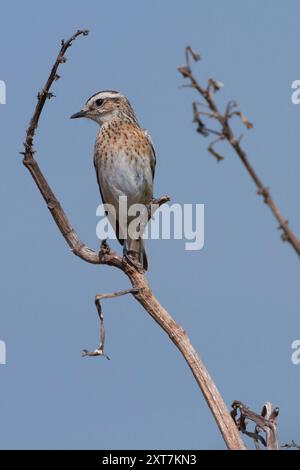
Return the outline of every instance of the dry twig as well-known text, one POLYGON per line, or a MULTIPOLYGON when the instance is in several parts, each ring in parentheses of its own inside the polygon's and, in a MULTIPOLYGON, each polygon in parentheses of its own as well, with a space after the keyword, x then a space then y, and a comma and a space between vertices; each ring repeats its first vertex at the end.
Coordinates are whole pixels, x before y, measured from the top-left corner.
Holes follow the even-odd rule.
POLYGON ((136 289, 132 288, 124 291, 120 291, 112 293, 106 294, 97 294, 95 298, 95 304, 100 321, 100 339, 99 346, 93 351, 89 351, 85 349, 82 352, 82 356, 105 356, 108 360, 111 358, 104 353, 105 337, 104 318, 101 304, 101 300, 106 299, 110 299, 122 296, 124 295, 137 293, 136 289))
POLYGON ((200 56, 188 46, 185 51, 186 63, 177 69, 183 77, 189 80, 189 84, 185 86, 195 90, 200 94, 204 101, 200 104, 195 102, 192 105, 194 121, 197 124, 196 131, 205 137, 215 134, 220 137, 209 145, 208 150, 216 159, 219 162, 225 158, 213 148, 217 141, 226 140, 234 150, 240 159, 249 175, 255 184, 257 189, 257 194, 261 196, 272 212, 279 225, 278 227, 282 232, 281 237, 283 241, 288 241, 299 256, 300 254, 300 240, 288 225, 288 222, 279 209, 273 198, 271 197, 269 188, 265 185, 259 177, 251 164, 245 151, 241 146, 241 138, 236 138, 229 121, 235 116, 239 117, 247 129, 251 129, 253 125, 237 108, 237 104, 234 100, 229 102, 224 113, 220 111, 215 101, 214 94, 220 90, 223 84, 211 78, 208 79, 208 85, 205 87, 201 85, 194 75, 190 65, 190 57, 196 61, 200 60, 200 56), (215 120, 221 129, 208 129, 204 121, 205 117, 215 120), (202 111, 204 105, 206 110, 202 111))
POLYGON ((293 448, 297 450, 300 450, 300 445, 296 444, 297 443, 293 440, 289 443, 287 443, 281 446, 281 448, 286 449, 293 449, 293 448))
POLYGON ((277 434, 276 419, 279 413, 279 408, 277 407, 272 410, 271 403, 267 402, 264 406, 260 415, 252 411, 240 401, 234 401, 232 404, 232 410, 231 414, 239 430, 246 435, 254 440, 255 446, 258 451, 260 448, 260 443, 269 450, 278 450, 278 443, 277 434), (255 427, 254 432, 248 430, 247 427, 249 420, 255 423, 255 427), (261 436, 261 432, 265 432, 265 437, 261 436))

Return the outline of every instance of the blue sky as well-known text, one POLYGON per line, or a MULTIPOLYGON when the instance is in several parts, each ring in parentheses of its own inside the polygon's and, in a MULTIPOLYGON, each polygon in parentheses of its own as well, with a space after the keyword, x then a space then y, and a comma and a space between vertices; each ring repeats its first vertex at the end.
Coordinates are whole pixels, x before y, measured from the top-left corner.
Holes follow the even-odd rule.
POLYGON ((49 102, 42 117, 36 141, 37 159, 81 238, 92 247, 97 247, 95 212, 100 199, 91 158, 97 127, 91 122, 68 120, 91 94, 102 89, 120 89, 130 100, 142 125, 150 130, 157 152, 155 195, 170 194, 174 203, 205 203, 205 247, 199 252, 184 251, 184 241, 148 241, 150 283, 159 300, 187 331, 229 406, 237 398, 259 412, 265 400, 280 406, 279 441, 298 440, 300 367, 291 364, 291 342, 300 337, 299 310, 299 260, 290 247, 282 243, 270 212, 255 194, 255 189, 234 153, 225 147, 226 159, 218 166, 206 150, 208 142, 194 132, 190 102, 197 96, 190 90, 178 88, 183 82, 175 68, 183 63, 185 45, 191 44, 204 58, 194 69, 203 83, 210 75, 226 84, 217 99, 222 107, 230 99, 236 99, 255 127, 245 134, 243 144, 254 166, 295 230, 299 235, 300 107, 291 103, 291 82, 300 78, 298 53, 300 2, 246 1, 123 1, 47 2, 1 1, 1 59, 0 78, 7 84, 7 105, 0 105, 1 139, 1 292, 0 339, 7 343, 7 365, 0 365, 0 448, 123 448, 177 449, 184 448, 224 448, 223 441, 186 364, 167 337, 133 299, 125 297, 105 302, 108 353, 113 360, 80 357, 81 348, 97 346, 99 322, 92 302, 96 293, 129 288, 126 277, 112 268, 87 265, 72 255, 52 221, 19 155, 38 92, 46 78, 62 37, 69 37, 77 28, 90 28, 90 36, 77 41, 67 54, 69 59, 61 70, 62 79, 54 85, 57 98, 49 102))

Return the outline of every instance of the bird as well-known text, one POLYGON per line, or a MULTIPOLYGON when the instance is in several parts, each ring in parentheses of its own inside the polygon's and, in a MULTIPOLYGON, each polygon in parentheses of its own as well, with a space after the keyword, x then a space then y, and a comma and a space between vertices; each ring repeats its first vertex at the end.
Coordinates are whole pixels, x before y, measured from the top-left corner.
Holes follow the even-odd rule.
MULTIPOLYGON (((147 130, 143 129, 139 124, 129 100, 120 92, 112 90, 104 90, 96 93, 91 96, 80 111, 72 115, 70 119, 85 118, 95 121, 100 127, 94 146, 94 164, 99 188, 103 204, 109 204, 106 214, 115 231, 117 237, 123 248, 123 256, 136 267, 148 271, 148 262, 142 233, 134 236, 126 231, 133 217, 123 213, 119 206, 120 197, 127 197, 127 208, 134 204, 142 204, 149 207, 153 198, 153 185, 155 173, 156 157, 154 146, 150 135, 147 130), (115 210, 109 209, 110 205, 115 210)), ((144 224, 141 233, 144 229, 146 224, 144 224)))

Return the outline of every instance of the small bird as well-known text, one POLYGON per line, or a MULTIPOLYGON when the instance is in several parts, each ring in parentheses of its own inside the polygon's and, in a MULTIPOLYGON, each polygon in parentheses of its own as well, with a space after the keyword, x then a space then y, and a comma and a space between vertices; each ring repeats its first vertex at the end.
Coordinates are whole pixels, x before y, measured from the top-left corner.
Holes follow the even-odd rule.
POLYGON ((147 131, 141 128, 134 113, 132 106, 126 97, 117 91, 105 90, 97 93, 90 97, 81 111, 72 115, 71 119, 84 117, 96 121, 101 127, 97 135, 94 150, 94 164, 103 204, 109 204, 113 206, 116 212, 108 210, 107 216, 116 232, 116 236, 123 247, 124 256, 137 267, 147 270, 148 264, 142 233, 134 237, 127 233, 128 226, 135 217, 120 213, 119 206, 119 197, 127 196, 127 205, 129 209, 132 204, 142 204, 146 206, 151 203, 153 196, 153 184, 156 161, 155 152, 151 138, 147 131))

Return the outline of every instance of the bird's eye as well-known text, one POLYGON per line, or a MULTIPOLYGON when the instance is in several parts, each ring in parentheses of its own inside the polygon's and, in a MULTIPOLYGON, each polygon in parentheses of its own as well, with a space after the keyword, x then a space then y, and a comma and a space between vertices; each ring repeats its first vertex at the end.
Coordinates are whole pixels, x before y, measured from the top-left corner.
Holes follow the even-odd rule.
POLYGON ((97 106, 101 106, 103 104, 104 100, 102 99, 97 99, 95 102, 97 106))

